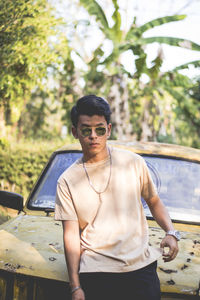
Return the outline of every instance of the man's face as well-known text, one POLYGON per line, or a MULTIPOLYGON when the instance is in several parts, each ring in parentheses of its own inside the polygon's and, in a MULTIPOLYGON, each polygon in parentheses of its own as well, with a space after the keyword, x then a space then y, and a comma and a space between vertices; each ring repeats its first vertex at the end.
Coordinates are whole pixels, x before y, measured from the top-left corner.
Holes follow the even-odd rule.
POLYGON ((82 147, 83 151, 85 157, 90 158, 91 158, 97 155, 102 156, 106 150, 106 145, 107 139, 110 135, 111 131, 111 124, 107 124, 107 123, 104 116, 95 115, 91 116, 84 115, 80 115, 78 121, 77 128, 73 127, 72 132, 75 138, 78 138, 82 147))

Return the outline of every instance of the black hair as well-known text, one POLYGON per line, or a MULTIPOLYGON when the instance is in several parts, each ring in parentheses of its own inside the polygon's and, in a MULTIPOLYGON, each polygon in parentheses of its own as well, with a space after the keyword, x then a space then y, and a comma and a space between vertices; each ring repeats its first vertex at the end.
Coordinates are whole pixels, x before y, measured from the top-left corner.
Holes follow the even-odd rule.
POLYGON ((95 115, 104 116, 108 125, 110 122, 111 111, 108 102, 104 99, 95 95, 87 95, 82 97, 77 101, 77 103, 72 107, 71 114, 71 120, 74 127, 77 127, 78 121, 78 119, 80 115, 86 115, 91 116, 95 115))

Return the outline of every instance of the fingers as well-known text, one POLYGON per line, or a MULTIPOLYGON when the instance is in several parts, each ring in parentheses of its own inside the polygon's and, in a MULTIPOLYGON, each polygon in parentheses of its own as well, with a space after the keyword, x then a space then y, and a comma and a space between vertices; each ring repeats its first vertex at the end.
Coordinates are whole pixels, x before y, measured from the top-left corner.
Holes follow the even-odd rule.
POLYGON ((173 260, 177 256, 178 250, 178 244, 176 239, 172 236, 168 235, 169 236, 165 236, 160 245, 161 248, 163 248, 163 258, 164 262, 168 262, 173 260), (164 249, 166 246, 169 249, 168 252, 165 252, 164 249))
POLYGON ((168 262, 173 260, 177 256, 177 252, 179 251, 173 250, 169 250, 169 252, 167 253, 163 253, 163 258, 164 262, 168 262))

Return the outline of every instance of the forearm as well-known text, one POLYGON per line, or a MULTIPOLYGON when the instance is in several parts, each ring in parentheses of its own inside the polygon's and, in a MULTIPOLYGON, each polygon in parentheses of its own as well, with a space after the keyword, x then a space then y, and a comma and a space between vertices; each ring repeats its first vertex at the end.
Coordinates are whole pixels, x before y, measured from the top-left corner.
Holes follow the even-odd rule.
MULTIPOLYGON (((156 221, 165 232, 166 232, 170 230, 174 230, 174 228, 166 208, 160 199, 159 196, 154 196, 148 201, 147 202, 153 216, 156 221)), ((173 260, 176 256, 178 252, 178 247, 177 240, 172 236, 166 235, 162 240, 160 246, 163 249, 168 246, 169 250, 167 253, 163 250, 163 258, 164 262, 167 262, 173 260)))
POLYGON ((155 196, 149 200, 147 203, 154 218, 160 227, 166 232, 170 230, 174 230, 174 228, 170 218, 167 210, 162 202, 158 196, 155 196))
POLYGON ((69 279, 71 288, 73 289, 75 287, 80 286, 79 278, 79 274, 80 254, 80 241, 78 223, 75 221, 64 221, 63 224, 63 233, 64 245, 65 257, 68 270, 69 279))

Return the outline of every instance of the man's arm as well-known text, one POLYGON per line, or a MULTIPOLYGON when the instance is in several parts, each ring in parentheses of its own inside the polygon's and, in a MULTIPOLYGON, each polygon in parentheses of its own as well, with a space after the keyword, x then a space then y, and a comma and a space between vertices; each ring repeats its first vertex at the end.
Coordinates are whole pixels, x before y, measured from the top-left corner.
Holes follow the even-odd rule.
POLYGON ((73 289, 77 288, 72 294, 72 300, 85 300, 84 292, 83 291, 80 287, 79 274, 80 254, 81 256, 80 245, 80 241, 79 226, 78 221, 70 221, 66 220, 68 221, 62 221, 63 227, 63 235, 64 243, 65 257, 67 265, 70 283, 71 290, 73 291, 73 289))
MULTIPOLYGON (((166 208, 160 199, 158 195, 157 195, 146 201, 154 218, 160 227, 166 232, 170 230, 174 230, 174 228, 166 208)), ((165 262, 167 262, 173 260, 176 256, 178 252, 178 244, 176 238, 170 235, 166 235, 163 239, 160 245, 161 248, 168 247, 169 247, 169 251, 167 253, 163 253, 164 258, 163 258, 165 262)))

